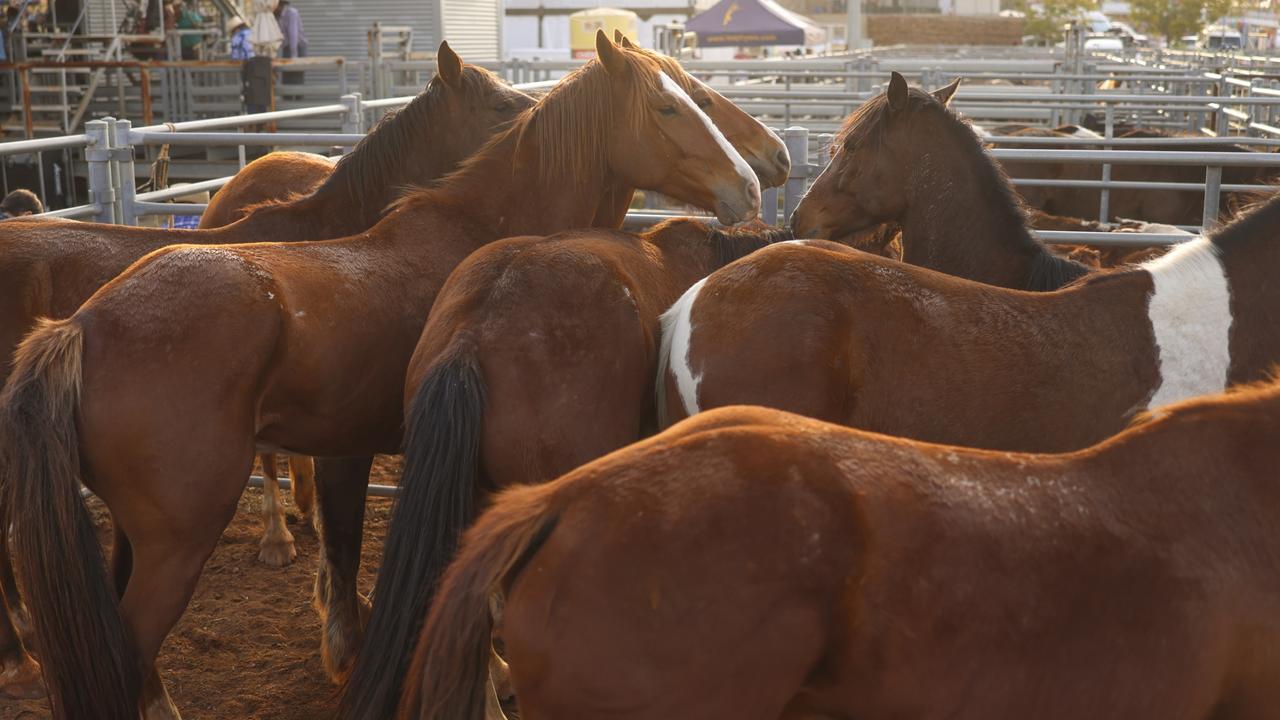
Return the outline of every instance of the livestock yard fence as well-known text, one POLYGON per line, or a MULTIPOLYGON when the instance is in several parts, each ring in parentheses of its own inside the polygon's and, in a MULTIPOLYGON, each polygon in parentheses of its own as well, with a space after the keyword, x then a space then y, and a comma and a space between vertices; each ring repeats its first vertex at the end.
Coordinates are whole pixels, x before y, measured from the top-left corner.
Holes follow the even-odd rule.
MULTIPOLYGON (((1223 192, 1271 191, 1271 186, 1223 183, 1223 167, 1280 168, 1274 148, 1280 145, 1280 58, 1148 52, 1125 55, 1090 55, 1079 49, 893 47, 833 57, 747 61, 685 61, 687 70, 779 132, 792 155, 792 174, 784 188, 766 191, 762 213, 764 221, 784 224, 811 182, 826 165, 830 143, 843 118, 883 88, 891 69, 930 89, 960 77, 965 80, 951 105, 977 125, 994 128, 1011 122, 1048 128, 1072 123, 1097 129, 1090 137, 1041 137, 1001 134, 986 137, 999 161, 1061 163, 1099 167, 1098 179, 1012 178, 1015 186, 1063 188, 1099 193, 1098 221, 1107 222, 1114 190, 1140 190, 1204 194, 1202 222, 1185 230, 1207 229, 1217 221, 1223 192), (1119 181, 1111 178, 1114 165, 1195 166, 1204 169, 1203 182, 1119 181), (1137 127, 1182 133, 1188 137, 1119 138, 1119 129, 1137 127), (1265 152, 1238 152, 1238 145, 1265 152), (1170 149, 1194 144, 1195 150, 1170 149)), ((147 215, 200 214, 205 205, 171 202, 177 198, 222 187, 246 160, 246 147, 287 148, 344 153, 384 111, 407 104, 434 72, 433 60, 382 60, 359 69, 360 86, 373 94, 345 93, 334 103, 267 112, 149 123, 155 112, 141 113, 143 126, 110 117, 85 122, 82 133, 0 143, 0 157, 35 156, 40 193, 47 187, 45 153, 62 157, 55 181, 71 189, 72 206, 49 212, 51 216, 133 225, 147 215), (199 171, 193 184, 139 191, 160 154, 168 161, 170 148, 225 155, 223 162, 193 161, 199 171), (262 127, 306 129, 261 132, 262 127)), ((580 62, 522 60, 484 64, 528 92, 540 93, 580 62)), ((1148 245, 1178 242, 1187 236, 1133 233, 1041 231, 1040 238, 1053 243, 1148 245)), ((671 216, 651 207, 628 214, 628 227, 641 227, 671 216)), ((339 66, 341 82, 322 86, 331 91, 347 90, 349 65, 315 64, 312 71, 331 73, 339 66)), ((116 109, 132 110, 123 94, 116 109)), ((173 168, 185 162, 175 149, 173 168)), ((0 172, 7 193, 9 177, 0 172)))

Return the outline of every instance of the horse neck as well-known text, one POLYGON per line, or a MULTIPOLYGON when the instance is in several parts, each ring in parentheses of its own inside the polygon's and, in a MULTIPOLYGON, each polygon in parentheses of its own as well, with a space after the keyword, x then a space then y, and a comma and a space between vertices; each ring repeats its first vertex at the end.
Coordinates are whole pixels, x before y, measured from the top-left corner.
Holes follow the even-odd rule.
POLYGON ((521 235, 546 235, 574 228, 590 227, 610 189, 598 171, 580 172, 571 178, 544 177, 538 164, 539 151, 532 147, 520 147, 521 156, 517 157, 517 138, 515 132, 508 132, 453 174, 432 195, 440 202, 453 205, 476 223, 491 230, 492 239, 521 235))
MULTIPOLYGON (((1004 287, 1025 289, 1038 255, 1047 252, 1030 237, 1020 208, 1013 204, 1001 184, 1002 180, 993 168, 975 167, 972 159, 948 142, 930 143, 918 153, 908 184, 910 194, 901 223, 903 256, 905 262, 956 276, 1004 287)), ((939 132, 955 132, 950 128, 928 132, 935 138, 939 132)))
POLYGON ((208 232, 220 232, 219 236, 212 237, 210 242, 221 244, 231 242, 284 242, 333 239, 359 233, 377 223, 377 217, 370 221, 362 213, 329 195, 322 195, 318 190, 313 194, 282 203, 259 207, 237 222, 208 232))
POLYGON ((713 238, 710 225, 699 220, 683 219, 647 235, 645 239, 655 246, 662 255, 664 272, 681 293, 696 282, 734 261, 790 235, 773 228, 760 228, 758 232, 744 231, 726 231, 713 238))
POLYGON ((1259 216, 1241 221, 1242 229, 1230 228, 1215 242, 1230 292, 1231 325, 1230 340, 1231 367, 1229 381, 1233 383, 1256 381, 1268 376, 1280 354, 1280 333, 1276 321, 1276 308, 1280 308, 1280 284, 1275 275, 1280 265, 1280 239, 1275 238, 1272 229, 1280 218, 1280 201, 1273 201, 1259 212, 1259 216))

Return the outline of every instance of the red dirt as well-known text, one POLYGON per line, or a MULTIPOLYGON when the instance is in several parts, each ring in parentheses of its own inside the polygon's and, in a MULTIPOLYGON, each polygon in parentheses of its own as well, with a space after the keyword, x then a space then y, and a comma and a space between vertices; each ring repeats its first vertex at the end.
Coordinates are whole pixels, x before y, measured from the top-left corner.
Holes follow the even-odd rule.
MULTIPOLYGON (((186 718, 197 720, 268 718, 275 720, 311 720, 333 716, 335 688, 324 677, 319 653, 320 623, 310 603, 318 551, 316 534, 291 522, 296 514, 286 492, 291 531, 295 536, 298 559, 287 568, 271 568, 257 562, 258 544, 263 529, 258 510, 262 492, 250 489, 242 499, 239 512, 206 565, 191 605, 167 639, 158 663, 173 699, 186 718)), ((370 498, 367 505, 360 590, 366 594, 372 587, 389 518, 390 499, 370 498)), ((0 720, 36 720, 50 717, 44 701, 0 701, 0 720)), ((399 476, 399 458, 378 457, 371 482, 394 485, 399 476)), ((90 503, 104 541, 110 535, 104 507, 95 500, 90 503)))

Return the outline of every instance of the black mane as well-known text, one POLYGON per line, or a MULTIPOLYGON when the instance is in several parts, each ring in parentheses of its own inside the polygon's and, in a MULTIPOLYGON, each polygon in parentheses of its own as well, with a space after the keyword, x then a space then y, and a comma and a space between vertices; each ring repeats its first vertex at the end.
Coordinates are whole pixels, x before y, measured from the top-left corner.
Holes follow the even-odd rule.
POLYGON ((794 235, 790 229, 754 226, 746 228, 710 228, 707 238, 713 247, 715 268, 722 267, 759 249, 775 243, 794 239, 794 235))
POLYGON ((1211 242, 1223 253, 1230 251, 1234 246, 1258 237, 1272 237, 1280 225, 1280 194, 1276 194, 1247 208, 1230 223, 1216 230, 1209 235, 1211 242))
MULTIPOLYGON (((995 192, 991 200, 994 212, 1001 214, 1006 225, 1014 229, 1015 249, 1031 256, 1032 269, 1025 289, 1039 291, 1054 290, 1090 271, 1086 266, 1054 254, 1030 233, 1024 204, 1003 169, 988 152, 968 121, 940 102, 931 94, 914 86, 908 89, 907 115, 926 114, 940 119, 943 126, 950 130, 954 144, 959 147, 981 183, 995 192)), ((852 149, 865 143, 880 145, 887 129, 891 113, 886 93, 869 100, 850 115, 835 141, 852 149)))

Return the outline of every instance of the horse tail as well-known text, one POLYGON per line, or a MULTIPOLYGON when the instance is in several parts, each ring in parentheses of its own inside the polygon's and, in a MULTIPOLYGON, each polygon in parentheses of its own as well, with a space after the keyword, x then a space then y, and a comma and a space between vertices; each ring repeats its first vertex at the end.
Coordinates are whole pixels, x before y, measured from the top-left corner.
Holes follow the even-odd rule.
POLYGON ((494 594, 500 591, 502 583, 512 577, 549 538, 558 521, 560 503, 555 502, 555 485, 516 488, 506 491, 467 534, 461 550, 447 572, 420 638, 406 684, 400 717, 414 717, 426 720, 486 720, 486 705, 497 704, 488 685, 492 643, 494 594))
POLYGON ((341 717, 379 720, 392 716, 416 638, 440 578, 454 554, 460 536, 475 516, 480 439, 484 401, 484 382, 473 347, 458 344, 428 372, 414 396, 406 417, 404 466, 373 597, 373 608, 359 655, 344 690, 341 717))
POLYGON ((108 578, 95 530, 81 495, 79 441, 76 419, 82 382, 83 329, 72 320, 43 320, 16 351, 14 370, 0 399, 0 484, 17 529, 13 548, 22 588, 40 644, 40 657, 55 718, 100 718, 104 720, 137 720, 142 672, 120 614, 117 597, 108 578))

